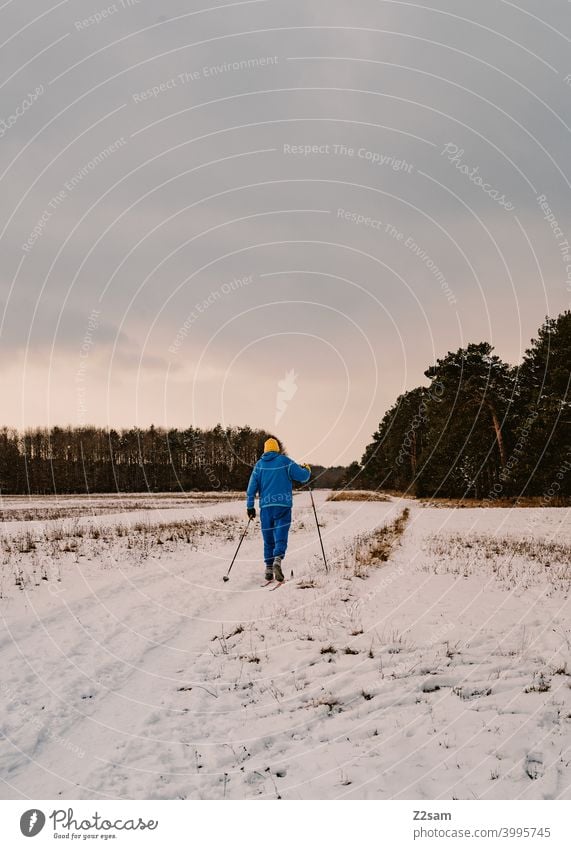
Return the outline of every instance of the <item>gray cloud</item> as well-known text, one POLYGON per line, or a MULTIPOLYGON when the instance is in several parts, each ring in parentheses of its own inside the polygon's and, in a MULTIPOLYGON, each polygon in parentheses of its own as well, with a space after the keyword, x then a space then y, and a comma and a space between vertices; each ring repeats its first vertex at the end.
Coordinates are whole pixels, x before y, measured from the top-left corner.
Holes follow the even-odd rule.
MULTIPOLYGON (((104 8, 87 2, 65 3, 26 27, 45 7, 36 0, 2 9, 4 70, 0 116, 0 170, 3 196, 1 293, 6 312, 0 340, 13 387, 20 362, 9 358, 25 349, 34 367, 26 377, 27 425, 38 422, 44 407, 63 421, 70 420, 69 400, 41 370, 73 373, 91 311, 100 311, 89 371, 90 412, 98 422, 165 421, 173 425, 216 421, 265 423, 272 414, 277 382, 290 367, 300 371, 299 392, 280 425, 291 450, 316 460, 357 457, 394 394, 423 382, 422 371, 435 357, 470 340, 490 339, 502 355, 515 361, 544 316, 568 307, 571 288, 555 235, 536 198, 543 194, 563 232, 570 235, 566 175, 570 89, 565 38, 558 34, 568 7, 562 0, 534 10, 535 18, 509 4, 442 1, 431 9, 400 2, 268 2, 228 5, 195 15, 203 4, 178 1, 161 10, 146 0, 83 25, 104 8), (249 275, 252 283, 215 298, 226 282, 249 275), (19 107, 39 85, 44 91, 25 112, 19 107), (191 322, 175 355, 169 350, 185 322, 191 322), (350 376, 349 400, 338 422, 346 391, 343 358, 350 376), (456 162, 441 153, 447 143, 458 149, 456 162), (505 197, 515 208, 507 211, 489 193, 505 197), (142 390, 137 400, 124 389, 131 383, 142 390), (198 304, 213 297, 213 302, 190 319, 198 304), (315 146, 307 156, 291 148, 315 146), (477 174, 486 190, 461 169, 477 174), (381 386, 374 388, 375 362, 381 386)), ((23 402, 16 389, 3 406, 7 423, 19 422, 23 402)))

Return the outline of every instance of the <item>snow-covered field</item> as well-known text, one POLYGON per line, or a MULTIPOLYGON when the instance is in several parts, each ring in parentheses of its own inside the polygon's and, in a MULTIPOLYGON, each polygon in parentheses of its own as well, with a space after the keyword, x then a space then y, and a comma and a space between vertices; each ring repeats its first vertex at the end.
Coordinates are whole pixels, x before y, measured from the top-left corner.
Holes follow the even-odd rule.
POLYGON ((571 563, 571 524, 566 509, 435 509, 409 501, 326 503, 326 493, 315 494, 331 569, 325 574, 308 494, 298 494, 286 568, 287 584, 274 591, 263 587, 259 523, 246 539, 228 583, 221 582, 244 523, 243 501, 202 505, 167 502, 150 511, 134 496, 132 512, 85 510, 85 520, 75 513, 28 522, 21 516, 1 523, 0 768, 2 798, 417 798, 569 798, 571 794, 571 563))
POLYGON ((0 522, 47 520, 142 511, 150 511, 154 513, 180 507, 186 508, 190 506, 210 504, 236 500, 240 494, 233 492, 190 492, 186 493, 135 493, 119 495, 107 494, 95 494, 88 496, 73 495, 47 496, 12 496, 0 495, 0 522))

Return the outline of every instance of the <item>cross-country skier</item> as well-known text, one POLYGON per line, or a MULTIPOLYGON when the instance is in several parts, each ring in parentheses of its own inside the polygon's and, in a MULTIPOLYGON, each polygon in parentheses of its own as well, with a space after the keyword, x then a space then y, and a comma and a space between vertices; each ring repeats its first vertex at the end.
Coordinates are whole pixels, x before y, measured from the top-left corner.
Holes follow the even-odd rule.
POLYGON ((257 515, 254 506, 256 495, 259 495, 260 519, 264 545, 265 579, 269 581, 276 579, 279 583, 284 581, 282 562, 286 552, 292 512, 292 481, 307 483, 311 476, 311 468, 306 464, 299 465, 282 452, 282 446, 274 436, 265 441, 263 455, 254 466, 247 489, 247 515, 251 520, 257 515))

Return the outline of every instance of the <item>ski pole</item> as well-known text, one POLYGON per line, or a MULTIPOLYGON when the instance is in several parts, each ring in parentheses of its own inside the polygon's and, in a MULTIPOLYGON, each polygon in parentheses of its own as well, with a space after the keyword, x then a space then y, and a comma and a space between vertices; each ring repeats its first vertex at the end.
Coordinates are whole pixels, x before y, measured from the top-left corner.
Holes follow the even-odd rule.
POLYGON ((243 541, 245 537, 249 527, 252 520, 250 517, 246 526, 243 532, 241 537, 237 548, 231 563, 226 574, 223 577, 223 581, 225 582, 229 581, 229 575, 237 556, 243 541))
POLYGON ((316 510, 313 494, 312 487, 309 488, 311 499, 312 505, 317 527, 323 558, 325 566, 326 574, 329 571, 321 534, 320 527, 316 510))

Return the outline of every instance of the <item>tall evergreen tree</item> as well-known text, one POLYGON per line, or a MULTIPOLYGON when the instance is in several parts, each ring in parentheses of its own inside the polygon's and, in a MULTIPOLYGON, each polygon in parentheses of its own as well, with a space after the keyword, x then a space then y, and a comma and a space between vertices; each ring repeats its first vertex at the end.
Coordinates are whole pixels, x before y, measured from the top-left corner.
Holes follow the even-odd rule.
POLYGON ((522 365, 517 374, 518 402, 514 418, 514 437, 518 450, 518 460, 514 477, 514 485, 518 491, 536 495, 544 493, 551 487, 561 495, 571 496, 571 401, 570 392, 571 362, 571 311, 566 311, 556 318, 547 318, 532 341, 524 356, 522 365))
POLYGON ((422 455, 418 489, 420 494, 433 495, 439 494, 458 497, 467 496, 484 497, 497 481, 506 462, 509 442, 504 431, 514 392, 513 370, 496 355, 489 343, 481 342, 448 354, 424 373, 432 380, 428 410, 429 425, 427 431, 425 448, 422 455), (431 390, 439 386, 439 396, 431 390))
POLYGON ((373 437, 373 441, 366 449, 361 461, 362 471, 360 478, 363 484, 378 488, 415 491, 419 460, 423 450, 426 429, 429 393, 425 387, 418 387, 399 396, 394 406, 387 411, 373 437))

